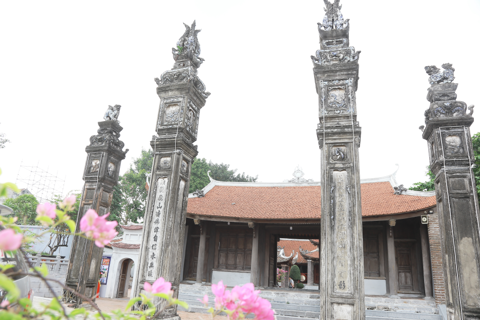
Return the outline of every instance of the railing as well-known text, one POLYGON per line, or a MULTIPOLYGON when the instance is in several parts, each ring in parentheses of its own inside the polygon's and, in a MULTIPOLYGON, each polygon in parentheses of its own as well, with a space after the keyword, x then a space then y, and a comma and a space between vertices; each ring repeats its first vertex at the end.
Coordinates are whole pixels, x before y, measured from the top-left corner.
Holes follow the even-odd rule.
POLYGON ((28 256, 28 258, 34 266, 40 266, 44 263, 46 264, 49 271, 50 272, 62 274, 66 274, 68 268, 69 260, 61 257, 62 256, 57 255, 56 257, 42 256, 38 254, 34 256, 28 256))

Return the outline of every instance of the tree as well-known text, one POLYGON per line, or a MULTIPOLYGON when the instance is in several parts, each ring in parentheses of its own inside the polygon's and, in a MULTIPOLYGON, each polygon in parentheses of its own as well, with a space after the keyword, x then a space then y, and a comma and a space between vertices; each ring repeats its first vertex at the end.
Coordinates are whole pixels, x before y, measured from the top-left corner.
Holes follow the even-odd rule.
MULTIPOLYGON (((474 164, 473 172, 476 185, 477 193, 479 200, 480 198, 480 132, 472 136, 472 139, 474 158, 473 160, 475 165, 474 164)), ((413 184, 413 186, 409 188, 409 190, 422 191, 434 191, 435 189, 434 185, 435 175, 431 171, 429 167, 427 167, 428 171, 426 175, 429 177, 429 180, 424 182, 418 182, 413 184)))
POLYGON ((294 289, 297 285, 298 281, 300 281, 301 277, 301 273, 299 268, 297 265, 293 265, 290 270, 289 276, 293 281, 294 279, 294 289))
MULTIPOLYGON (((48 246, 50 250, 48 255, 53 255, 57 251, 59 247, 68 247, 68 244, 70 236, 70 230, 65 223, 55 227, 55 232, 51 232, 50 234, 48 246)), ((76 221, 80 205, 81 198, 81 194, 76 194, 76 202, 72 210, 68 214, 72 221, 76 221)), ((50 202, 57 205, 57 209, 64 198, 59 195, 55 195, 53 199, 48 202, 50 202)))
POLYGON ((146 185, 146 175, 152 171, 153 152, 151 151, 142 150, 140 158, 135 159, 133 164, 125 174, 119 178, 119 182, 114 189, 113 199, 110 210, 111 214, 108 220, 115 220, 121 225, 125 225, 131 221, 137 223, 142 219, 144 214, 147 194, 146 185))
POLYGON ((25 194, 19 196, 15 198, 10 198, 5 200, 4 205, 5 205, 13 209, 15 215, 18 219, 16 223, 24 225, 34 225, 39 224, 35 221, 36 215, 36 209, 39 204, 37 200, 33 195, 29 194, 25 194))
POLYGON ((5 138, 5 134, 4 133, 0 133, 0 149, 5 148, 5 144, 11 141, 9 141, 9 140, 5 138))
POLYGON ((210 171, 210 174, 213 179, 220 181, 247 182, 256 182, 258 176, 254 177, 249 176, 244 173, 240 174, 236 174, 237 169, 230 170, 230 165, 222 163, 218 164, 210 161, 207 163, 206 159, 199 159, 197 158, 192 165, 189 193, 191 193, 197 190, 202 189, 210 182, 207 172, 210 171))
MULTIPOLYGON (((140 157, 134 160, 133 164, 127 172, 119 178, 119 183, 114 189, 112 204, 111 203, 109 220, 117 221, 120 225, 124 225, 131 221, 137 223, 142 221, 145 210, 146 200, 148 193, 146 189, 146 175, 151 172, 153 159, 153 152, 142 150, 140 157)), ((210 182, 207 172, 211 170, 211 175, 213 179, 223 181, 254 182, 258 179, 244 174, 236 174, 236 170, 230 170, 228 164, 216 164, 203 158, 201 159, 196 158, 193 163, 191 169, 190 186, 189 191, 190 193, 203 188, 210 182)))

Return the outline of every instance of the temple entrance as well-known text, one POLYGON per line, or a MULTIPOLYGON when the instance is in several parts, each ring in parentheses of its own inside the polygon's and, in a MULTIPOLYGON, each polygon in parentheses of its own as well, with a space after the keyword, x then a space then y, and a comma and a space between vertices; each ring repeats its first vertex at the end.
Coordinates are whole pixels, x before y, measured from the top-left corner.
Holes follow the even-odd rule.
POLYGON ((129 259, 124 259, 121 263, 120 276, 119 274, 118 284, 118 288, 116 297, 119 298, 124 298, 129 296, 128 294, 132 279, 131 272, 133 264, 133 260, 129 259))

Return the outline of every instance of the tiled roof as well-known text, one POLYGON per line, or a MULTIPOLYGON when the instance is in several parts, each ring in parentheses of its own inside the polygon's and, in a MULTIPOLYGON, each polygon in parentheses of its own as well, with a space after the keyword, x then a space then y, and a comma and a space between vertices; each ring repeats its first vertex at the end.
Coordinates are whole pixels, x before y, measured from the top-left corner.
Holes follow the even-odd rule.
MULTIPOLYGON (((259 183, 258 187, 251 183, 218 183, 209 188, 203 197, 199 198, 193 197, 189 198, 187 211, 189 215, 208 216, 231 218, 270 220, 293 219, 321 219, 321 191, 319 185, 298 185, 286 184, 280 187, 280 184, 263 186, 259 183)), ((362 216, 381 216, 413 212, 433 207, 436 203, 435 196, 431 193, 413 192, 407 191, 411 194, 394 195, 393 187, 389 181, 381 181, 377 182, 361 183, 362 216)))
POLYGON ((115 242, 117 243, 111 243, 109 244, 113 247, 124 249, 140 249, 140 244, 132 244, 120 242, 115 242))
POLYGON ((121 229, 122 228, 126 230, 142 230, 143 228, 143 224, 139 224, 141 225, 121 225, 121 229))
MULTIPOLYGON (((309 251, 315 250, 317 247, 307 240, 293 240, 281 239, 277 244, 278 247, 284 247, 285 255, 288 256, 292 253, 293 249, 295 251, 294 256, 297 252, 298 253, 298 257, 297 264, 306 264, 307 262, 300 253, 299 249, 300 247, 304 250, 308 250, 309 251)), ((312 256, 312 257, 319 258, 319 251, 308 254, 312 256)))

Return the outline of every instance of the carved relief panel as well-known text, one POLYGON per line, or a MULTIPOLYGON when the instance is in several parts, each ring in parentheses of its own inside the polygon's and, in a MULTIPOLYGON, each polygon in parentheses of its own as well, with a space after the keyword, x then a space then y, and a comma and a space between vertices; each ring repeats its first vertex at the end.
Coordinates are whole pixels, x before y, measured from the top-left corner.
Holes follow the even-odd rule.
POLYGON ((355 98, 352 78, 344 80, 320 81, 321 92, 320 97, 321 100, 320 105, 320 116, 326 115, 343 114, 349 114, 355 111, 355 98))
POLYGON ((347 147, 343 145, 335 145, 330 148, 330 156, 331 162, 343 162, 347 160, 347 147))
POLYGON ((95 175, 93 176, 99 175, 101 163, 101 153, 92 153, 91 155, 90 153, 90 158, 88 161, 87 167, 86 170, 85 175, 95 175))
POLYGON ((157 126, 157 129, 166 128, 176 127, 182 124, 184 116, 184 102, 182 97, 175 97, 171 98, 163 99, 160 106, 159 115, 157 126))
POLYGON ((457 131, 443 132, 441 137, 443 141, 442 142, 443 151, 446 159, 451 158, 467 157, 467 155, 465 147, 465 143, 464 139, 465 139, 463 131, 457 131))

